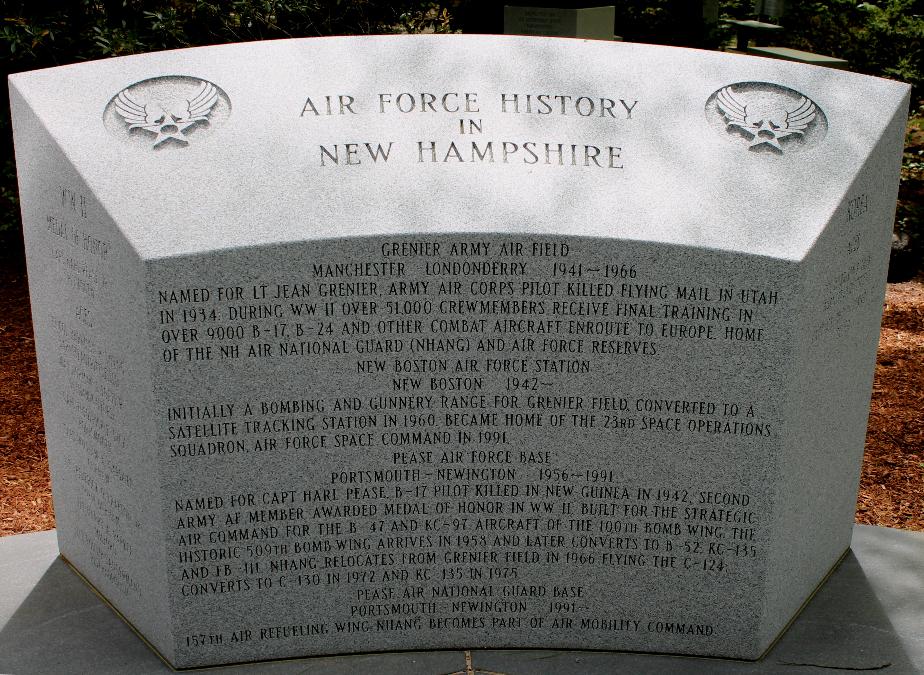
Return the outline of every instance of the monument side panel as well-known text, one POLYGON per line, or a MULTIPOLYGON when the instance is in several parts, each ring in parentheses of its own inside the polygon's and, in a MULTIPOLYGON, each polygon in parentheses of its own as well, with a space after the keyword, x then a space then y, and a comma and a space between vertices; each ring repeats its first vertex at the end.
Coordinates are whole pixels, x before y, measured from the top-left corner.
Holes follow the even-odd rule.
POLYGON ((82 179, 11 79, 11 102, 33 320, 59 547, 62 555, 120 612, 155 645, 163 649, 171 620, 163 591, 165 559, 160 514, 149 507, 160 500, 159 471, 151 451, 150 368, 139 345, 147 342, 141 262, 86 182, 82 179))
POLYGON ((797 357, 792 362, 791 432, 785 445, 775 516, 778 535, 768 571, 770 597, 764 638, 772 641, 849 546, 866 432, 898 186, 898 177, 908 103, 907 96, 853 180, 845 189, 841 203, 800 266, 800 313, 795 339, 797 357))

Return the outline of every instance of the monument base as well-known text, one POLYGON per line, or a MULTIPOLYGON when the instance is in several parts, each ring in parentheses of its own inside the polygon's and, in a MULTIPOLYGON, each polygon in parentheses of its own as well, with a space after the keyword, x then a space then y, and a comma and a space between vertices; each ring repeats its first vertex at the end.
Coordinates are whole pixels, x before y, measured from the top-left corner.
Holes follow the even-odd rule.
MULTIPOLYGON (((851 670, 887 670, 898 673, 920 672, 924 667, 924 571, 919 564, 924 557, 924 533, 855 525, 851 551, 772 650, 759 662, 609 652, 512 650, 467 650, 393 653, 312 658, 209 669, 210 673, 421 673, 496 674, 541 671, 561 673, 652 672, 772 673, 805 671, 806 667, 851 670)), ((58 555, 55 531, 0 538, 0 671, 19 675, 85 673, 169 673, 170 669, 87 587, 58 555)))

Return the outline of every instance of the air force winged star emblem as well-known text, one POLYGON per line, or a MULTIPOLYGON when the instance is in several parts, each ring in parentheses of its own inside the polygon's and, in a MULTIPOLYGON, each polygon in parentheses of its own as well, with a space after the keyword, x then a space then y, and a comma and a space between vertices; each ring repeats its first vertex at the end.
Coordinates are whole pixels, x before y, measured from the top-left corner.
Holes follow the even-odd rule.
POLYGON ((201 81, 201 85, 191 99, 177 98, 165 102, 151 100, 143 102, 136 101, 129 93, 128 89, 121 91, 116 97, 114 103, 115 110, 123 119, 129 130, 141 129, 153 135, 153 149, 171 140, 185 145, 189 143, 187 132, 193 127, 202 123, 208 123, 212 111, 219 99, 218 89, 212 84, 206 81, 201 81))
POLYGON ((793 136, 804 136, 806 130, 815 119, 818 113, 817 105, 801 94, 799 100, 791 103, 782 98, 774 102, 748 100, 747 96, 741 98, 733 91, 732 86, 727 86, 717 92, 715 99, 716 106, 723 116, 727 129, 735 128, 741 131, 749 143, 748 148, 755 148, 765 144, 780 153, 784 152, 785 147, 779 142, 793 136))

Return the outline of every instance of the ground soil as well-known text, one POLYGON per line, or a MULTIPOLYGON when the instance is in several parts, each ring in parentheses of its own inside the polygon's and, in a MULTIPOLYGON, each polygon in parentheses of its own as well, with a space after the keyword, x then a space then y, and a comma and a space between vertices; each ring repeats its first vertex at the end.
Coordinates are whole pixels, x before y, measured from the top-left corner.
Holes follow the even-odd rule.
POLYGON ((44 430, 27 287, 25 274, 18 266, 7 263, 0 271, 0 536, 54 528, 54 522, 44 430))
MULTIPOLYGON (((913 281, 889 285, 882 325, 864 461, 857 506, 856 522, 924 531, 924 274, 913 281)), ((26 277, 20 266, 0 263, 0 536, 54 528, 54 521, 26 277)))
POLYGON ((889 285, 883 317, 863 466, 857 505, 856 522, 924 531, 924 274, 913 281, 889 285))

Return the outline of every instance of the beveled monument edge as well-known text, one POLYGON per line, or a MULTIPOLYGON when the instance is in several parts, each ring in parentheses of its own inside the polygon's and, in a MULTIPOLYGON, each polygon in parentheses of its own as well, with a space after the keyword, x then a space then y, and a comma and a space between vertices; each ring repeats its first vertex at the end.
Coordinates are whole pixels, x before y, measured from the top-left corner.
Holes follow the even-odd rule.
POLYGON ((86 664, 91 662, 100 674, 125 672, 126 667, 139 674, 174 672, 255 673, 346 673, 375 667, 378 672, 411 673, 466 672, 466 662, 473 672, 529 672, 536 667, 563 673, 663 672, 665 667, 680 673, 702 672, 704 662, 715 673, 750 673, 803 672, 807 666, 839 670, 876 669, 899 673, 924 673, 924 612, 919 611, 924 595, 924 571, 914 563, 924 558, 924 533, 855 524, 851 549, 784 635, 763 659, 755 662, 623 652, 536 650, 459 650, 365 654, 317 657, 174 671, 157 658, 58 557, 56 530, 0 537, 0 671, 19 675, 86 672, 86 664), (77 641, 83 641, 83 653, 73 651, 77 641), (36 630, 46 639, 34 640, 36 630))

